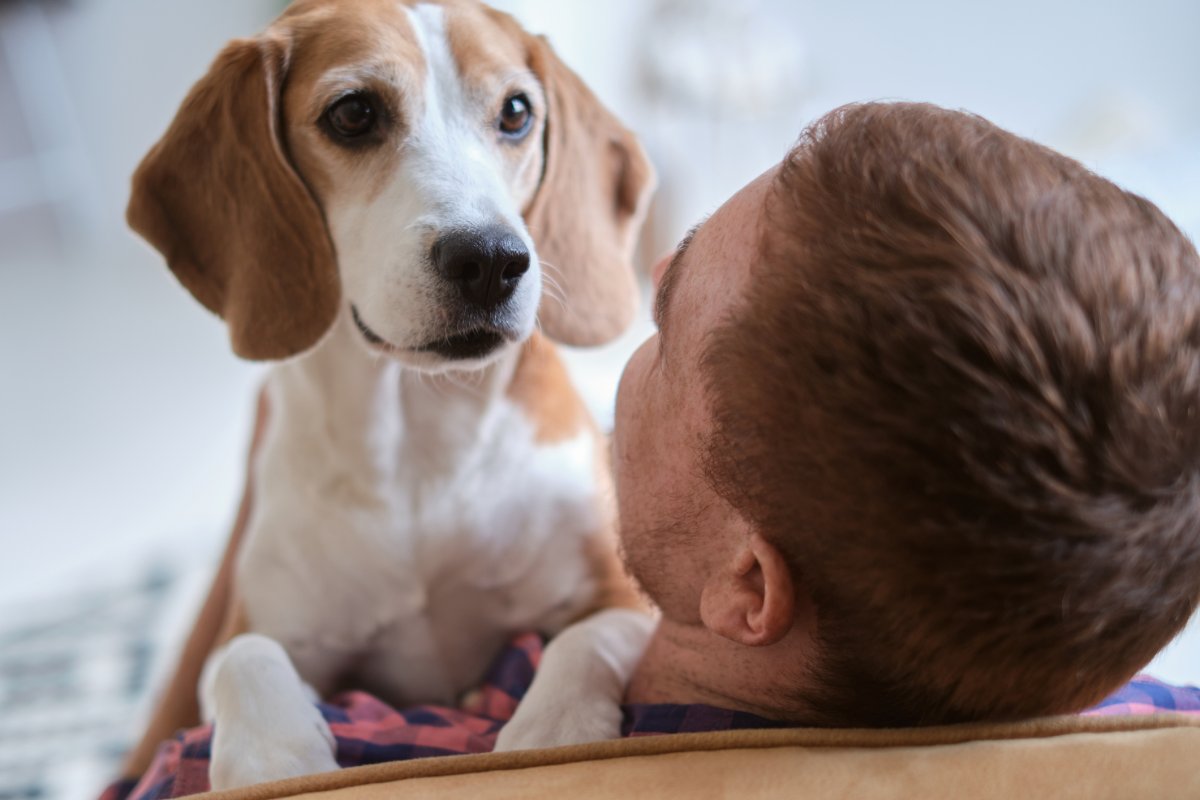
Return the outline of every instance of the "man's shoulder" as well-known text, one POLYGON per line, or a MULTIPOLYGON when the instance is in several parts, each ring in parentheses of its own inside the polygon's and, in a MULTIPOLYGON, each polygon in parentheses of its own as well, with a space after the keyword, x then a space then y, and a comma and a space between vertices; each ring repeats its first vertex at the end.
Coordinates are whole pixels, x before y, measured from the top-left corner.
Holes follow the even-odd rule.
POLYGON ((746 712, 704 705, 644 704, 624 705, 623 735, 630 737, 679 733, 687 733, 734 730, 796 727, 793 723, 765 718, 746 712))

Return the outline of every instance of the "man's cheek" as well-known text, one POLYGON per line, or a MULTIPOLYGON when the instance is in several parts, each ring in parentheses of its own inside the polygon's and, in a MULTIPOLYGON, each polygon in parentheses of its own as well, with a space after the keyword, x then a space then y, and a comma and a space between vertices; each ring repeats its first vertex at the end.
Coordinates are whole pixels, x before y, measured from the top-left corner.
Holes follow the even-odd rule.
POLYGON ((623 371, 618 387, 618 403, 624 395, 628 400, 630 394, 636 394, 639 389, 656 346, 657 333, 649 338, 632 354, 623 371))
POLYGON ((645 389, 643 385, 647 352, 650 342, 648 341, 639 348, 628 361, 619 381, 617 390, 615 414, 615 437, 626 438, 633 432, 628 430, 631 426, 637 424, 641 409, 645 401, 645 389))

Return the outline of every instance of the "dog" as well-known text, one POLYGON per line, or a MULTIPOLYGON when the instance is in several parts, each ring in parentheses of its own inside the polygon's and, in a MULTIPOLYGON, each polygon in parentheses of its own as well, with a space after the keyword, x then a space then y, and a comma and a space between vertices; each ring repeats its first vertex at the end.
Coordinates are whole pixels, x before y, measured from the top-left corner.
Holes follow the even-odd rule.
MULTIPOLYGON (((241 545, 231 545, 232 582, 221 635, 205 664, 199 689, 202 714, 216 723, 210 781, 217 790, 335 769, 333 738, 312 701, 344 684, 372 691, 394 704, 450 703, 479 682, 489 662, 515 631, 536 630, 552 635, 604 608, 563 640, 574 650, 560 668, 586 682, 588 647, 611 647, 630 670, 646 623, 616 555, 612 490, 604 447, 551 342, 586 346, 608 342, 629 325, 637 303, 631 253, 654 185, 653 169, 637 141, 549 48, 506 15, 469 0, 298 0, 260 36, 228 44, 134 174, 129 225, 162 253, 180 283, 227 324, 234 352, 247 359, 274 361, 263 391, 269 413, 249 470, 255 494, 241 545)), ((614 688, 596 689, 596 722, 529 721, 507 746, 534 746, 616 734, 614 688)))

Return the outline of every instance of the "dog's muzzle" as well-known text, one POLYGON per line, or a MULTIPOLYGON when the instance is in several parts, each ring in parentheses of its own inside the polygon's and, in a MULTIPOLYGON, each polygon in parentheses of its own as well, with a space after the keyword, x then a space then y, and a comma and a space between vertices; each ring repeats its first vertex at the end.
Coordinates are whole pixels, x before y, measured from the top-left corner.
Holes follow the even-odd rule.
POLYGON ((476 311, 492 312, 510 299, 530 267, 530 252, 522 239, 507 227, 494 226, 489 228, 452 231, 439 238, 432 247, 431 258, 435 271, 446 281, 457 288, 467 306, 476 311))
MULTIPOLYGON (((530 270, 532 258, 529 248, 521 237, 505 226, 451 230, 437 238, 430 251, 430 267, 443 284, 441 315, 446 327, 441 335, 422 344, 406 346, 405 351, 433 355, 448 361, 472 361, 486 358, 507 343, 521 339, 520 314, 513 299, 522 280, 530 270)), ((351 304, 353 320, 359 331, 370 345, 386 352, 404 352, 371 328, 363 319, 357 307, 351 304)))

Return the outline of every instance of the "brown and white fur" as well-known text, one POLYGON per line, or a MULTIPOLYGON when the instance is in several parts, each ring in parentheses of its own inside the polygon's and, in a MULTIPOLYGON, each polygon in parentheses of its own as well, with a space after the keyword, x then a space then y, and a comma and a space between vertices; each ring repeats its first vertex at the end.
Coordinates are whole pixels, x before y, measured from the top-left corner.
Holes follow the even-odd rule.
MULTIPOLYGON (((468 1, 300 0, 261 36, 231 43, 188 97, 167 133, 138 169, 129 211, 130 224, 160 250, 183 285, 227 322, 235 351, 247 358, 276 360, 263 392, 269 413, 250 467, 255 493, 243 540, 231 558, 232 598, 223 604, 224 631, 207 660, 200 688, 202 714, 217 723, 210 776, 217 790, 336 768, 331 735, 311 700, 349 682, 396 703, 452 703, 475 684, 511 633, 531 629, 553 634, 601 609, 638 606, 617 560, 605 450, 549 341, 594 345, 613 339, 631 319, 636 293, 629 259, 654 176, 638 144, 540 39, 524 33, 510 17, 468 1), (482 248, 478 232, 499 231, 530 260, 502 302, 470 301, 467 280, 442 268, 446 244, 482 248), (368 134, 347 138, 330 124, 332 109, 351 94, 372 109, 368 134), (504 135, 497 119, 515 95, 533 112, 526 136, 504 135)), ((616 704, 649 628, 641 613, 618 610, 592 616, 552 644, 530 701, 503 736, 502 748, 549 745, 617 735, 616 704)))

